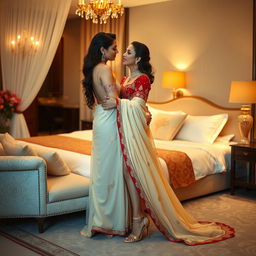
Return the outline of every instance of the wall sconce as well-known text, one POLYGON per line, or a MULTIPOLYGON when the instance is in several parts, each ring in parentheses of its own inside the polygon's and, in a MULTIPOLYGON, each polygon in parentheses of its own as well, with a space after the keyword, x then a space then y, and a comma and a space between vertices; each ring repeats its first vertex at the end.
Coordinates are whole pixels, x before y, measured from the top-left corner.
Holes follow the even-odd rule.
POLYGON ((17 35, 16 39, 11 41, 10 43, 11 45, 11 50, 13 53, 17 53, 21 54, 23 58, 28 55, 30 55, 35 54, 35 53, 39 47, 40 43, 38 40, 36 40, 34 36, 29 36, 27 32, 28 31, 23 31, 21 34, 17 35))
MULTIPOLYGON (((233 81, 231 84, 229 100, 229 102, 234 103, 256 103, 256 81, 233 81)), ((249 135, 251 129, 253 125, 253 118, 250 114, 251 110, 249 105, 242 105, 241 108, 241 115, 238 116, 239 129, 241 137, 240 143, 243 144, 250 144, 249 135)))
POLYGON ((177 90, 180 88, 185 88, 186 86, 185 76, 185 72, 181 71, 167 71, 163 73, 162 83, 162 87, 165 88, 173 88, 173 98, 182 97, 183 95, 183 91, 181 90, 177 90))

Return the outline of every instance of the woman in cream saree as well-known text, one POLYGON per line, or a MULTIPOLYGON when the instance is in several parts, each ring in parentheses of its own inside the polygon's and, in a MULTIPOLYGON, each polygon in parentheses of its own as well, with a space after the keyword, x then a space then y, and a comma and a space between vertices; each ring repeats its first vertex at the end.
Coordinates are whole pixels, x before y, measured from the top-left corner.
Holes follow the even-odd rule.
MULTIPOLYGON (((105 64, 109 60, 114 60, 118 52, 116 48, 115 35, 107 33, 101 32, 94 36, 90 45, 87 56, 86 55, 83 70, 85 77, 83 83, 87 104, 91 109, 95 104, 95 99, 98 103, 95 108, 93 124, 93 136, 91 166, 91 182, 89 192, 89 206, 86 212, 86 225, 80 233, 86 237, 90 237, 97 232, 104 233, 110 235, 119 235, 123 236, 127 233, 128 225, 128 196, 124 182, 122 166, 123 166, 123 158, 118 136, 118 130, 116 124, 116 109, 105 111, 100 104, 107 95, 111 95, 111 88, 114 81, 111 69, 105 64)), ((114 91, 115 96, 117 91, 114 91)), ((116 87, 112 87, 116 90, 116 87)))
MULTIPOLYGON (((150 78, 142 72, 138 72, 135 80, 131 83, 127 83, 126 76, 121 83, 121 91, 122 99, 116 99, 117 117, 117 124, 121 148, 127 169, 133 182, 139 196, 143 201, 148 212, 158 229, 168 240, 178 242, 183 242, 189 245, 195 245, 215 242, 227 239, 233 237, 235 232, 234 229, 222 223, 215 222, 200 222, 188 214, 179 201, 168 182, 161 168, 150 131, 146 121, 146 102, 150 88, 150 78)), ((139 42, 134 42, 129 46, 127 51, 134 52, 134 61, 139 60, 139 62, 148 61, 150 59, 138 54, 142 51, 139 49, 147 47, 139 42)), ((132 232, 125 242, 135 242, 142 239, 142 234, 148 223, 145 216, 140 225, 141 233, 135 235, 132 232)), ((140 71, 140 63, 129 63, 128 67, 134 65, 140 71)), ((137 225, 135 220, 132 225, 137 225)), ((133 74, 137 71, 133 69, 133 74)), ((124 56, 128 55, 125 52, 124 56)))

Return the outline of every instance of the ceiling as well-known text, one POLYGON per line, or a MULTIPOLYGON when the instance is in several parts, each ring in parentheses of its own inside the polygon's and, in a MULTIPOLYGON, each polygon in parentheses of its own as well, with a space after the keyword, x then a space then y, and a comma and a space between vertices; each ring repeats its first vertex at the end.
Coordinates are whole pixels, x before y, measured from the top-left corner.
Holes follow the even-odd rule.
MULTIPOLYGON (((124 6, 125 7, 130 8, 128 7, 133 7, 137 6, 150 4, 162 2, 169 1, 173 1, 171 0, 121 0, 121 1, 124 6)), ((76 12, 78 0, 72 0, 71 7, 69 13, 68 18, 75 18, 79 16, 75 15, 75 10, 76 12)), ((116 0, 112 1, 115 2, 119 2, 116 0)), ((89 2, 89 0, 85 1, 88 2, 89 2)))

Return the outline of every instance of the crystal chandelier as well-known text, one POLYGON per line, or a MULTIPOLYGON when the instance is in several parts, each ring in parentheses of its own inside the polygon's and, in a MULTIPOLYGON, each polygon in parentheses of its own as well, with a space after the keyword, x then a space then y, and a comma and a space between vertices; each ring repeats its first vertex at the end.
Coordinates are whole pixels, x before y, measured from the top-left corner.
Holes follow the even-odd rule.
POLYGON ((90 0, 89 3, 85 3, 85 0, 79 0, 78 7, 77 11, 76 9, 76 14, 83 18, 87 19, 85 20, 92 19, 92 23, 96 23, 100 22, 100 24, 106 24, 109 17, 114 18, 118 18, 120 14, 121 17, 122 16, 124 12, 124 8, 122 4, 121 5, 121 0, 118 0, 118 4, 114 4, 113 1, 109 0, 90 0))
POLYGON ((26 56, 36 54, 34 53, 38 50, 40 43, 38 40, 37 41, 33 35, 29 35, 27 31, 23 30, 22 33, 17 35, 15 40, 14 38, 10 43, 12 52, 17 54, 21 54, 23 58, 26 56))

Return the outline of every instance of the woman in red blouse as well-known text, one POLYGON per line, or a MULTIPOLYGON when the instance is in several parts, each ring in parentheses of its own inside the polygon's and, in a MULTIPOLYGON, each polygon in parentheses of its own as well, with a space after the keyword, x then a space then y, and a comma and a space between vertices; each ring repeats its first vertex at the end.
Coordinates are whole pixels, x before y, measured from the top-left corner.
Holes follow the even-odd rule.
MULTIPOLYGON (((142 99, 145 102, 147 102, 149 92, 151 88, 151 83, 153 83, 154 79, 152 72, 152 67, 150 63, 150 57, 149 50, 147 46, 137 41, 131 43, 128 47, 126 51, 123 55, 123 64, 127 66, 130 71, 130 75, 123 77, 121 81, 120 96, 121 99, 131 100, 135 97, 142 99)), ((141 207, 139 194, 138 194, 130 175, 125 165, 124 171, 124 175, 128 189, 132 205, 132 231, 130 235, 125 239, 125 242, 132 242, 136 241, 141 240, 144 229, 148 229, 149 224, 149 220, 144 214, 141 207)), ((116 102, 112 102, 112 106, 110 102, 106 102, 102 104, 103 108, 108 109, 113 106, 118 105, 118 101, 116 102)), ((151 119, 147 115, 151 114, 144 107, 146 120, 148 124, 151 119)))
POLYGON ((234 236, 234 229, 222 223, 204 222, 198 221, 188 214, 180 203, 168 182, 162 170, 161 165, 158 159, 154 144, 147 121, 147 110, 146 103, 148 96, 154 77, 152 74, 149 51, 146 45, 138 42, 131 42, 123 56, 123 64, 129 68, 130 74, 121 80, 121 85, 120 98, 109 98, 102 103, 102 108, 107 109, 117 108, 117 124, 121 148, 124 160, 124 175, 131 200, 132 208, 132 231, 129 236, 125 239, 125 242, 133 242, 140 241, 143 237, 144 231, 148 229, 149 223, 148 219, 144 214, 140 202, 144 202, 144 205, 158 229, 166 236, 168 240, 176 242, 183 242, 189 245, 195 245, 215 242, 227 239, 234 236))

